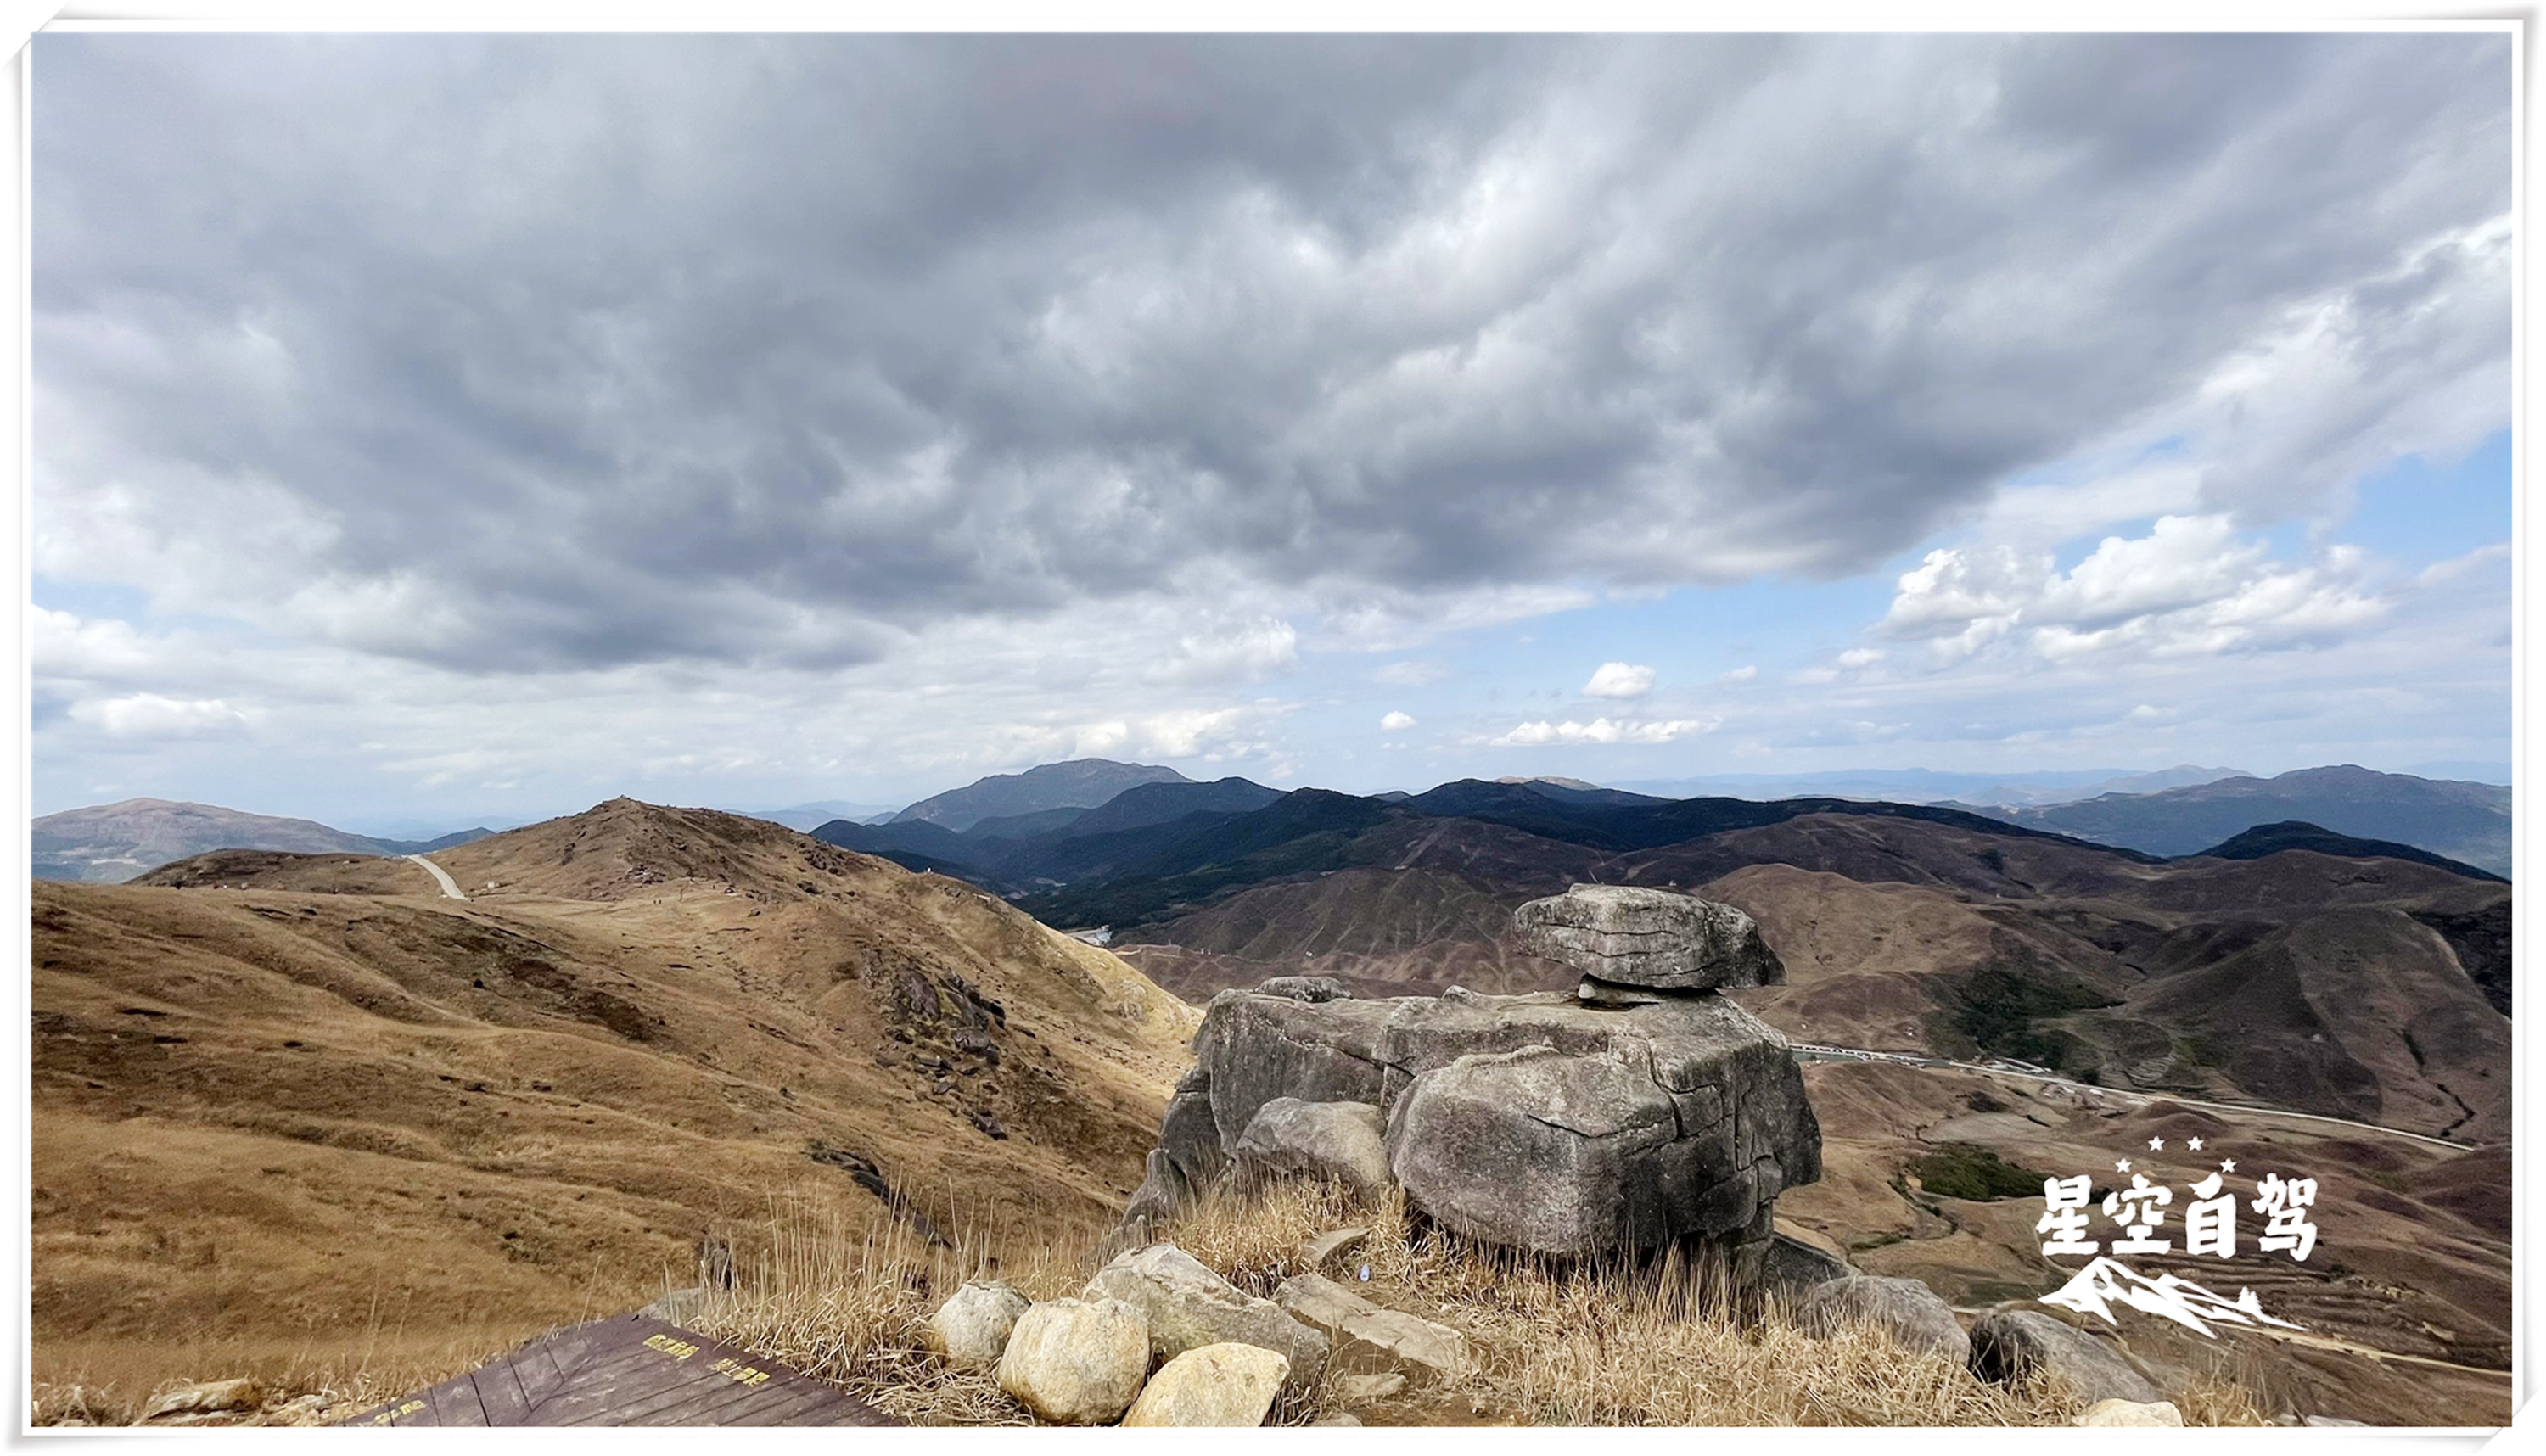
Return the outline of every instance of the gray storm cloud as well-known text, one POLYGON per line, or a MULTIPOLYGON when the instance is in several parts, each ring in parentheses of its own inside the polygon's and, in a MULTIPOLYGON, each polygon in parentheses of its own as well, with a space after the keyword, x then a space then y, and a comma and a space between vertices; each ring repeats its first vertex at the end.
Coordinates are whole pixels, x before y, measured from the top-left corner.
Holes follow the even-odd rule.
MULTIPOLYGON (((2506 359, 2506 308, 2468 305, 2460 235, 2508 209, 2507 40, 2497 36, 1568 40, 1433 38, 248 38, 66 35, 37 41, 34 154, 39 570, 142 587, 162 606, 473 672, 702 660, 816 668, 877 658, 934 622, 1237 583, 1323 600, 1505 586, 1633 587, 1863 571, 1984 499, 1997 481, 2161 412, 2316 308, 2373 398, 2455 359, 2477 375, 2506 359)), ((2362 446, 2340 420, 2301 420, 2232 456, 2212 505, 2265 518, 2321 502, 2362 446)))

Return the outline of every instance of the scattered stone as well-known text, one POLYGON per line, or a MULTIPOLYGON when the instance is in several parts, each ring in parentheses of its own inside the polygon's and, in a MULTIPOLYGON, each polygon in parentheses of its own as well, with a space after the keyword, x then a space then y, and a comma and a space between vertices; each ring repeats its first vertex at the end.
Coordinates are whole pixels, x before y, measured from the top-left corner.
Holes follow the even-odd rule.
POLYGON ((1150 1354, 1161 1361, 1205 1345, 1232 1342, 1255 1345, 1284 1355, 1289 1364, 1289 1385, 1303 1389, 1321 1372, 1329 1352, 1326 1336, 1291 1317, 1272 1301, 1248 1296, 1173 1244, 1161 1242, 1114 1257, 1085 1287, 1081 1298, 1121 1300, 1144 1313, 1150 1354))
POLYGON ((1009 1135, 995 1115, 985 1110, 975 1110, 970 1115, 970 1120, 976 1129, 994 1140, 1006 1140, 1009 1135))
POLYGON ((2311 1414, 2300 1417, 2297 1422, 2300 1426, 2327 1428, 2368 1428, 2368 1422, 2328 1415, 2311 1414))
POLYGON ((1862 1321, 1883 1329, 1904 1347, 1947 1353, 1958 1365, 1970 1361, 1973 1343, 1954 1318, 1953 1310, 1924 1283, 1911 1279, 1853 1274, 1815 1286, 1797 1307, 1798 1322, 1807 1332, 1825 1337, 1850 1321, 1862 1321))
POLYGON ((1147 1322, 1138 1308, 1105 1298, 1092 1301, 1061 1299, 1032 1305, 1016 1322, 995 1372, 998 1385, 1042 1420, 1060 1424, 1094 1425, 1114 1422, 1133 1404, 1150 1365, 1147 1322))
POLYGON ((1267 1102, 1250 1121, 1232 1151, 1237 1187, 1251 1193, 1282 1177, 1313 1176, 1343 1185, 1356 1199, 1371 1203, 1382 1196, 1390 1183, 1384 1121, 1377 1106, 1363 1102, 1311 1103, 1286 1097, 1267 1102))
POLYGON ((1302 1258, 1311 1270, 1321 1270, 1331 1265, 1348 1259, 1363 1248, 1374 1230, 1366 1226, 1332 1231, 1316 1236, 1303 1245, 1302 1258))
POLYGON ((255 1409, 261 1404, 262 1393, 253 1379, 242 1378, 185 1385, 159 1395, 145 1410, 143 1420, 174 1416, 196 1415, 255 1409))
POLYGON ((669 1291, 638 1311, 640 1316, 677 1326, 685 1325, 707 1301, 710 1292, 703 1285, 669 1291))
POLYGON ((960 1369, 990 1370, 997 1368, 1018 1319, 1031 1307, 1031 1300, 1001 1281, 975 1280, 967 1282, 930 1317, 927 1333, 928 1343, 950 1365, 960 1369))
POLYGON ((1169 1359, 1149 1380, 1121 1422, 1126 1427, 1164 1426, 1250 1427, 1260 1425, 1289 1374, 1289 1361, 1277 1352, 1246 1343, 1224 1342, 1196 1347, 1169 1359))
POLYGON ((1394 1397, 1406 1389, 1408 1382, 1402 1373, 1391 1371, 1375 1373, 1346 1375, 1335 1378, 1330 1386, 1341 1399, 1356 1404, 1368 1404, 1394 1397))
POLYGON ((1612 986, 1691 991, 1775 985, 1784 982, 1783 964, 1764 944, 1754 920, 1736 907, 1672 893, 1635 887, 1575 885, 1564 895, 1531 901, 1516 909, 1514 923, 1524 948, 1612 986))
POLYGON ((2118 1399, 2106 1399, 2093 1404, 2072 1423, 2077 1427, 2180 1427, 2184 1423, 2177 1408, 2169 1402, 2139 1403, 2118 1399))
POLYGON ((2046 1314, 2026 1309, 1998 1310, 1980 1319, 1970 1332, 1970 1370, 1982 1380, 2011 1384, 2043 1369, 2066 1380, 2089 1404, 2113 1399, 2146 1405, 2164 1400, 2163 1393, 2110 1345, 2046 1314))
POLYGON ((1590 1005, 1609 1007, 1626 1007, 1659 1003, 1673 998, 1677 993, 1637 986, 1617 985, 1586 976, 1579 983, 1575 994, 1577 1000, 1590 1005))
POLYGON ((1340 1367, 1407 1372, 1429 1379, 1454 1378, 1472 1373, 1477 1366, 1465 1337, 1455 1330, 1401 1312, 1384 1309, 1331 1279, 1312 1272, 1291 1277, 1276 1292, 1276 1302, 1298 1319, 1325 1332, 1335 1342, 1330 1358, 1340 1367))
POLYGON ((1326 977, 1280 976, 1263 980, 1254 988, 1257 994, 1280 996, 1307 1002, 1323 1002, 1347 997, 1351 994, 1337 980, 1326 977))
POLYGON ((1310 1423, 1315 1427, 1360 1427, 1363 1423, 1355 1416, 1346 1413, 1337 1413, 1319 1418, 1310 1423))

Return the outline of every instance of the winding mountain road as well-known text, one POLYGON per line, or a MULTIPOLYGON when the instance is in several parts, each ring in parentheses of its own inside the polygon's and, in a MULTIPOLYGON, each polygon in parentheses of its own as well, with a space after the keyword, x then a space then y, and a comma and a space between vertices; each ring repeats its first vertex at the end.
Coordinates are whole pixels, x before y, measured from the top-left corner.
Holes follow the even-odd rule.
POLYGON ((456 883, 444 869, 420 854, 411 854, 404 857, 427 870, 439 885, 444 897, 465 901, 469 898, 461 892, 456 883))
POLYGON ((2126 1091, 2078 1081, 2043 1072, 1937 1058, 1796 1042, 1791 1048, 1803 1060, 1883 1062, 1925 1068, 1952 1068, 1997 1078, 2012 1078, 2067 1087, 2097 1098, 2109 1097, 2141 1106, 2156 1099, 2223 1113, 2280 1118, 2331 1125, 2405 1139, 2455 1152, 2468 1151, 2476 1146, 2385 1126, 2256 1104, 2224 1103, 2164 1092, 2126 1091))

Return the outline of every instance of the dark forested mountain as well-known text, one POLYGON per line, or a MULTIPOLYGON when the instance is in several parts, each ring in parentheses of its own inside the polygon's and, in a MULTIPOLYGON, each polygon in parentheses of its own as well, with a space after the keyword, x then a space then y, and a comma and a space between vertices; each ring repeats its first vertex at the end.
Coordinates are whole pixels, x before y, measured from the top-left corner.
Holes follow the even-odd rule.
POLYGON ((2504 786, 2382 773, 2351 765, 2297 770, 2267 780, 2242 777, 2146 794, 2114 795, 2047 808, 1992 811, 2012 822, 2166 856, 2192 855, 2261 824, 2300 820, 2352 837, 2403 843, 2502 875, 2510 873, 2510 790, 2504 786))
POLYGON ((2486 870, 2394 841, 2364 839, 2341 834, 2302 821, 2287 821, 2256 826, 2201 852, 2199 857, 2230 859, 2253 859, 2295 848, 2345 858, 2389 858, 2425 864, 2472 877, 2507 881, 2486 870))
POLYGON ((972 880, 1055 926, 1111 926, 1114 948, 1163 986, 1195 1000, 1277 974, 1329 974, 1368 994, 1567 988, 1571 973, 1528 954, 1509 931, 1517 904, 1585 881, 1701 892, 1753 913, 1788 964, 1789 984, 1740 993, 1747 1005, 1797 1039, 1963 1058, 2007 1057, 2119 1086, 2256 1100, 2480 1142, 2507 1133, 2508 886, 2487 871, 2395 839, 2373 840, 2305 822, 2245 823, 2175 859, 1956 809, 1835 799, 1671 801, 1542 782, 1456 781, 1410 797, 1274 791, 1231 781, 1142 786, 1035 834, 990 821, 959 835, 934 824, 825 825, 818 837, 972 880))
POLYGON ((1186 783, 1185 776, 1170 768, 1091 758, 1038 766, 1018 774, 988 776, 963 788, 937 795, 905 808, 891 822, 926 821, 960 832, 985 819, 1066 808, 1093 809, 1136 785, 1155 782, 1186 783))

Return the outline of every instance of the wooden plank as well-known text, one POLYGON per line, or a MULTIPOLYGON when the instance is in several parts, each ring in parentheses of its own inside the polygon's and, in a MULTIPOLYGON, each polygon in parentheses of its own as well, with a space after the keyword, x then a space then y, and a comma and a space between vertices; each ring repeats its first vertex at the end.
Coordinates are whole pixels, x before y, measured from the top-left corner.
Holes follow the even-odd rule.
POLYGON ((554 1331, 461 1377, 342 1421, 340 1425, 487 1425, 880 1426, 897 1423, 854 1397, 736 1346, 643 1317, 623 1317, 554 1331))
POLYGON ((500 1357, 467 1376, 476 1392, 489 1426, 525 1425, 531 1405, 528 1395, 516 1370, 515 1361, 508 1357, 500 1357))

